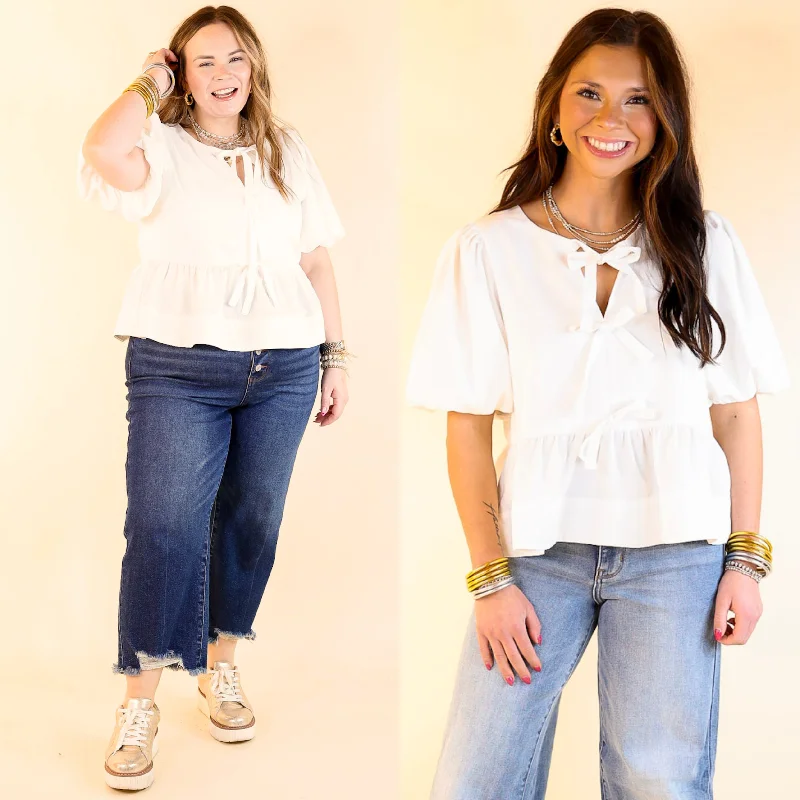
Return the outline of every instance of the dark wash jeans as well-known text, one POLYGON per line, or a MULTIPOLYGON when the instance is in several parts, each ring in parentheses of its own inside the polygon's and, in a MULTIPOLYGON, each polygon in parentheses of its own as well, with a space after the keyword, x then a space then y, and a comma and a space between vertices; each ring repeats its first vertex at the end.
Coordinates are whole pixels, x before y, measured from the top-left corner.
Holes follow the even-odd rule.
POLYGON ((311 415, 319 383, 319 347, 233 353, 203 344, 184 349, 133 336, 128 343, 126 366, 129 434, 126 473, 128 504, 125 525, 126 549, 122 564, 119 616, 119 653, 115 671, 131 675, 160 666, 182 667, 194 675, 206 671, 206 646, 221 636, 253 638, 252 624, 272 569, 287 491, 298 447, 311 415))

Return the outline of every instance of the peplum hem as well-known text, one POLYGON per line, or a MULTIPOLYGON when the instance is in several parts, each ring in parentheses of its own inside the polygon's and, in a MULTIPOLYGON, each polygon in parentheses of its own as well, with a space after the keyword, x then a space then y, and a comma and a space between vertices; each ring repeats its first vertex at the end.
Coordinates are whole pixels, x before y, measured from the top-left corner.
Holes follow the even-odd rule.
POLYGON ((724 453, 714 438, 710 424, 662 421, 648 425, 625 423, 606 432, 599 445, 596 467, 587 466, 580 451, 587 437, 581 432, 563 432, 515 438, 507 449, 500 481, 500 514, 505 553, 511 556, 540 554, 559 541, 637 547, 696 540, 723 543, 730 532, 730 474, 724 453))

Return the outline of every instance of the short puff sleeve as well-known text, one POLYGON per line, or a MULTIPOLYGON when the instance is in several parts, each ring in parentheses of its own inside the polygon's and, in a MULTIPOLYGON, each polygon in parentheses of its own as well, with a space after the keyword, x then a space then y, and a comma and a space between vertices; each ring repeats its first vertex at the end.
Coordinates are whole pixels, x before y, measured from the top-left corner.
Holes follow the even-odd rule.
POLYGON ((295 130, 287 128, 285 133, 291 144, 292 157, 305 177, 305 190, 301 195, 302 223, 300 238, 300 251, 306 254, 321 246, 329 247, 344 236, 344 230, 321 174, 306 144, 295 130))
MULTIPOLYGON (((788 387, 789 379, 787 369, 773 325, 744 247, 729 222, 715 212, 706 212, 707 245, 708 293, 710 302, 723 320, 726 334, 726 345, 714 364, 704 367, 710 403, 715 404, 746 401, 761 393, 774 393, 788 387)), ((714 353, 719 350, 719 334, 716 330, 714 353)))
POLYGON ((474 414, 509 413, 514 409, 509 355, 502 315, 484 243, 478 231, 471 225, 451 238, 443 248, 436 267, 433 284, 415 344, 407 386, 407 399, 412 406, 474 414))
POLYGON ((143 151, 150 168, 149 174, 142 186, 132 191, 122 191, 108 184, 94 168, 86 162, 81 149, 78 161, 78 193, 81 199, 86 200, 97 198, 104 209, 119 212, 127 221, 137 221, 146 217, 152 212, 161 194, 164 174, 168 161, 168 154, 164 138, 164 127, 156 113, 150 116, 150 129, 142 131, 142 136, 137 144, 143 151))

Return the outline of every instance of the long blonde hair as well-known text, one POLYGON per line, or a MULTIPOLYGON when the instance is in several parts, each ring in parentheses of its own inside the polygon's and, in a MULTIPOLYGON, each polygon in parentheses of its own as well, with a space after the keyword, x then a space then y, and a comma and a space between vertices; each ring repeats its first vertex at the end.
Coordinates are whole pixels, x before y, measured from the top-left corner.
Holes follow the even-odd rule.
POLYGON ((181 23, 172 37, 169 47, 179 59, 175 92, 163 101, 159 110, 159 117, 164 124, 191 126, 189 111, 183 96, 188 89, 184 77, 186 68, 185 49, 190 39, 202 28, 215 23, 223 23, 230 27, 251 62, 251 92, 241 113, 246 118, 262 168, 262 177, 266 180, 267 172, 283 197, 288 200, 290 192, 284 181, 284 163, 281 144, 284 136, 282 127, 272 113, 271 105, 272 93, 268 73, 265 51, 251 23, 237 10, 229 6, 205 6, 194 13, 181 23))

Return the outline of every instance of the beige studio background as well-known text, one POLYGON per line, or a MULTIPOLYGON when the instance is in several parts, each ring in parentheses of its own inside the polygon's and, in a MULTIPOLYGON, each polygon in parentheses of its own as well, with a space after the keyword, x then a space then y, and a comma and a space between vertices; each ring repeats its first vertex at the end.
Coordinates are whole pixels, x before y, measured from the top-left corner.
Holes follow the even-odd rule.
MULTIPOLYGON (((800 564, 796 496, 796 460, 800 439, 796 412, 800 398, 800 324, 797 313, 800 284, 796 241, 800 169, 795 141, 800 121, 794 86, 799 71, 800 10, 790 1, 650 0, 627 8, 645 7, 664 17, 683 45, 696 86, 697 132, 707 205, 730 218, 745 242, 782 340, 796 382, 792 391, 762 400, 766 455, 763 531, 776 542, 776 572, 762 587, 767 612, 748 647, 726 650, 723 667, 723 697, 716 788, 720 800, 795 797, 796 760, 800 749, 800 701, 796 686, 796 586, 800 564)), ((455 229, 488 211, 499 197, 502 181, 496 176, 517 158, 529 131, 534 89, 567 28, 601 2, 522 0, 407 0, 405 8, 403 44, 403 352, 406 365, 439 248, 455 229)), ((437 757, 458 654, 471 604, 462 580, 470 564, 445 475, 444 415, 412 410, 404 413, 402 460, 403 799, 426 798, 437 757)), ((591 648, 564 696, 547 800, 598 799, 596 651, 591 648)))
MULTIPOLYGON (((468 560, 445 476, 444 416, 401 409, 401 385, 439 246, 457 227, 489 210, 501 188, 498 173, 516 158, 528 133, 534 86, 568 25, 599 3, 530 0, 242 1, 233 3, 253 20, 268 50, 278 112, 302 131, 322 169, 349 234, 334 250, 348 341, 355 353, 351 403, 344 421, 324 431, 310 429, 301 450, 289 498, 276 569, 256 624, 260 640, 239 649, 249 693, 266 724, 250 746, 223 749, 209 739, 194 704, 190 677, 166 672, 160 692, 165 738, 152 798, 214 797, 223 789, 241 798, 393 800, 397 795, 397 749, 402 732, 403 800, 427 797, 470 603, 461 584, 468 560)), ((0 203, 2 253, 0 437, 0 607, 4 611, 0 665, 5 713, 0 731, 0 795, 13 799, 113 797, 102 783, 100 760, 123 683, 108 669, 114 659, 119 562, 123 552, 125 421, 123 346, 110 336, 125 282, 136 258, 134 226, 75 198, 76 151, 87 126, 139 70, 146 52, 165 45, 178 22, 202 3, 181 0, 0 2, 6 29, 0 203)), ((664 0, 645 4, 674 26, 696 81, 697 132, 708 206, 731 218, 748 248, 798 383, 800 352, 796 231, 798 163, 793 143, 800 119, 795 90, 800 13, 788 0, 750 2, 664 0)), ((798 387, 762 402, 766 447, 764 530, 777 543, 777 572, 763 586, 767 612, 750 646, 726 651, 717 787, 721 800, 792 795, 793 758, 800 750, 793 585, 800 566, 792 492, 800 436, 793 412, 800 398, 798 387)), ((586 800, 597 797, 595 650, 590 650, 564 696, 548 800, 586 800)))
MULTIPOLYGON (((124 682, 109 669, 115 658, 119 566, 123 551, 125 422, 124 346, 111 336, 126 280, 136 261, 135 226, 76 197, 75 169, 79 143, 92 121, 138 74, 147 52, 167 45, 175 26, 203 3, 198 0, 2 1, 6 98, 3 103, 0 211, 3 286, 0 331, 3 389, 0 393, 0 493, 3 723, 0 727, 0 796, 8 800, 114 797, 102 780, 102 758, 124 682)), ((296 126, 313 150, 349 234, 334 250, 348 342, 358 358, 351 372, 352 401, 342 422, 323 430, 310 425, 292 482, 275 573, 255 625, 259 640, 239 646, 246 688, 259 716, 260 734, 245 747, 223 748, 211 739, 194 702, 194 681, 184 673, 165 672, 159 694, 164 738, 152 800, 228 796, 290 800, 393 797, 396 785, 397 697, 396 489, 398 408, 397 317, 391 307, 398 283, 396 167, 386 153, 396 149, 397 125, 395 20, 391 4, 354 0, 335 5, 319 0, 238 0, 233 4, 251 18, 267 49, 279 114, 296 126)))

